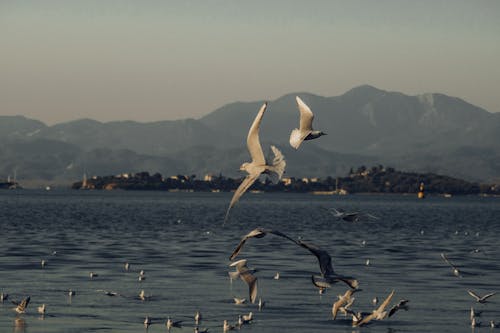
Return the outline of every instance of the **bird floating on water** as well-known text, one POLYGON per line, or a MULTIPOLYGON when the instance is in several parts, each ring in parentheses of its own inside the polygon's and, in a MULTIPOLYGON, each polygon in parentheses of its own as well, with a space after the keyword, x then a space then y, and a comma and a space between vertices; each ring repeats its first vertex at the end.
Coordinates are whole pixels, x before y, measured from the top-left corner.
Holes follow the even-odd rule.
POLYGON ((267 163, 259 140, 259 130, 260 124, 268 103, 264 103, 254 120, 248 133, 247 140, 247 147, 251 155, 252 161, 243 163, 240 167, 240 171, 246 171, 248 174, 236 190, 232 198, 224 219, 224 223, 226 223, 231 209, 241 197, 251 186, 258 178, 262 174, 268 174, 275 183, 280 180, 284 172, 286 164, 283 154, 274 146, 270 146, 275 156, 271 164, 267 163))
POLYGON ((197 310, 194 316, 196 326, 197 325, 199 324, 202 319, 202 316, 200 312, 198 311, 197 310))
POLYGON ((259 297, 258 308, 259 311, 263 311, 261 310, 263 309, 265 305, 265 301, 261 300, 263 299, 259 297))
POLYGON ((147 329, 151 324, 151 318, 150 320, 149 316, 146 316, 144 320, 144 325, 147 329))
POLYGON ((223 325, 223 332, 228 332, 226 331, 234 330, 235 328, 235 326, 229 324, 227 320, 224 320, 223 325))
POLYGON ((182 321, 174 321, 169 317, 168 317, 165 325, 166 325, 167 330, 170 332, 171 329, 175 327, 176 328, 181 328, 182 326, 182 321))
POLYGON ((46 304, 42 304, 40 307, 39 305, 37 309, 38 313, 39 313, 43 315, 46 313, 46 304))
POLYGON ((289 141, 291 146, 297 150, 301 144, 305 140, 310 140, 318 138, 323 135, 326 135, 326 133, 317 130, 313 130, 312 123, 314 119, 314 115, 309 106, 304 103, 300 97, 296 96, 296 100, 300 113, 300 117, 299 128, 296 128, 291 132, 289 141))

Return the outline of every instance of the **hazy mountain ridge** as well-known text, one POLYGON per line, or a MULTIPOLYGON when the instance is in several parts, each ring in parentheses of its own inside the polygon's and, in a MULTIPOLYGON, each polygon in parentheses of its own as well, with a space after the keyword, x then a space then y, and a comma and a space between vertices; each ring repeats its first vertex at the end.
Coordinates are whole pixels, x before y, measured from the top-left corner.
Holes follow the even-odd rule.
MULTIPOLYGON (((472 180, 485 180, 500 179, 500 115, 491 113, 458 98, 436 93, 410 96, 397 92, 389 92, 365 85, 352 89, 340 96, 324 97, 308 93, 294 93, 285 95, 269 103, 261 128, 260 136, 264 150, 268 150, 270 144, 276 144, 283 152, 287 160, 287 174, 291 176, 309 176, 344 175, 350 167, 379 163, 410 171, 431 171, 472 180), (315 114, 314 126, 329 134, 317 140, 306 142, 297 152, 288 145, 289 132, 299 125, 299 113, 294 99, 298 94, 311 108, 315 114)), ((11 173, 16 167, 21 178, 72 181, 86 170, 90 173, 99 175, 142 171, 159 172, 165 175, 178 173, 189 174, 220 173, 235 176, 241 163, 249 159, 246 144, 247 131, 263 101, 250 102, 236 102, 225 105, 201 118, 143 123, 131 121, 119 121, 103 123, 88 118, 49 126, 41 122, 20 116, 0 116, 0 179, 11 173)))

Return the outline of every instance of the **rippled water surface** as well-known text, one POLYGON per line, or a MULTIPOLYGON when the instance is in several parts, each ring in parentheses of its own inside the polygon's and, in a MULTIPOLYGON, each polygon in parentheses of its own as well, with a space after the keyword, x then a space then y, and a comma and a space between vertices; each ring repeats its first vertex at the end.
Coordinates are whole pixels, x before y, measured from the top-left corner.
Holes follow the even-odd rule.
POLYGON ((481 294, 500 290, 500 199, 475 197, 429 198, 420 201, 412 196, 379 196, 355 195, 342 197, 289 194, 246 194, 233 210, 229 223, 222 227, 222 221, 231 193, 200 193, 41 191, 0 191, 0 292, 10 294, 9 300, 0 305, 0 332, 142 332, 145 315, 151 316, 153 323, 147 332, 166 332, 165 321, 168 316, 183 321, 183 327, 174 332, 193 332, 193 315, 198 310, 204 315, 200 328, 209 328, 210 332, 221 332, 224 318, 234 323, 240 314, 254 312, 254 322, 241 329, 250 332, 470 332, 469 312, 471 305, 483 312, 479 319, 485 326, 491 319, 500 322, 500 294, 492 297, 487 304, 475 304, 465 290, 471 289, 481 294), (319 272, 318 260, 306 250, 274 235, 248 241, 239 257, 247 259, 249 266, 258 269, 259 297, 266 301, 266 307, 259 312, 255 304, 234 305, 232 297, 248 297, 248 289, 241 279, 230 284, 227 274, 230 254, 242 236, 257 226, 272 228, 316 244, 329 252, 337 273, 357 277, 361 290, 352 308, 359 311, 371 311, 373 297, 383 298, 393 289, 397 290, 393 302, 405 298, 410 300, 410 310, 361 328, 353 329, 350 321, 342 316, 333 322, 330 309, 337 294, 345 293, 346 285, 337 284, 321 297, 310 281, 311 275, 319 272), (365 211, 377 216, 380 220, 364 220, 354 224, 338 221, 325 209, 331 207, 365 211), (16 315, 10 299, 19 300, 28 295, 32 297, 26 315, 16 315), (442 251, 463 271, 463 277, 455 277, 450 267, 439 257, 442 251), (43 317, 37 315, 36 307, 47 303, 47 314, 43 317), (151 299, 140 301, 137 296, 142 289, 151 299), (120 296, 108 297, 102 290, 117 292, 120 296), (139 281, 139 270, 145 270, 146 281, 139 281), (132 264, 129 272, 124 270, 124 262, 132 264), (75 290, 76 296, 68 297, 68 289, 75 290), (40 264, 42 258, 48 262, 44 269, 40 264), (272 279, 276 272, 280 272, 280 280, 272 279), (99 275, 90 280, 90 271, 99 275))

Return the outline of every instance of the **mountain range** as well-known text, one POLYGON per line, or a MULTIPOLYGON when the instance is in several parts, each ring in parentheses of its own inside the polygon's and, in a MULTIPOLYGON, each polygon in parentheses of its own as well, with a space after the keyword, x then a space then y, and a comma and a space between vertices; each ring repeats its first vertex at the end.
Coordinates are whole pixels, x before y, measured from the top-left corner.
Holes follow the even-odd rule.
MULTIPOLYGON (((262 146, 267 153, 272 143, 283 152, 287 161, 286 175, 296 177, 344 176, 351 167, 380 164, 407 171, 432 172, 480 182, 498 182, 500 178, 500 114, 489 112, 458 98, 435 93, 412 96, 364 85, 352 89, 339 96, 327 97, 301 92, 285 95, 270 102, 261 126, 260 135, 262 146), (304 142, 297 152, 288 143, 290 131, 298 125, 299 115, 294 96, 300 96, 315 113, 314 127, 329 134, 316 140, 304 142)), ((146 171, 166 175, 185 174, 202 176, 207 173, 238 176, 241 163, 250 159, 245 145, 248 130, 263 101, 229 103, 201 118, 142 123, 131 121, 98 122, 87 118, 48 126, 42 122, 20 116, 0 116, 0 179, 17 173, 20 183, 48 183, 67 184, 81 178, 84 173, 102 175, 146 171)))

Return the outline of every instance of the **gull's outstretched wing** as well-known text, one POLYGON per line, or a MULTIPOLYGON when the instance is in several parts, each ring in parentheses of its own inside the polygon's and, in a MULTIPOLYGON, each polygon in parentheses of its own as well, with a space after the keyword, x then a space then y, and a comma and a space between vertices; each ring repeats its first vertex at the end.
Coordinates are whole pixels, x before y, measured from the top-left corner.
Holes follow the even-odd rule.
POLYGON ((309 250, 313 254, 317 257, 322 275, 325 277, 327 277, 335 275, 332 264, 330 255, 324 250, 315 245, 303 242, 304 241, 298 241, 297 244, 309 250))
POLYGON ((399 303, 392 307, 389 312, 388 317, 391 317, 396 312, 401 309, 408 310, 407 302, 408 304, 409 300, 402 299, 404 300, 400 300, 399 303))
POLYGON ((289 140, 290 145, 297 150, 301 144, 304 140, 312 131, 312 123, 314 116, 312 112, 308 106, 296 95, 296 100, 299 108, 300 116, 299 128, 292 130, 289 140))
POLYGON ((395 292, 394 289, 388 296, 377 309, 376 312, 381 313, 382 313, 391 301, 395 292))
POLYGON ((495 295, 497 292, 494 292, 487 294, 481 297, 482 300, 484 301, 489 298, 495 295))
POLYGON ((256 180, 260 175, 260 173, 256 173, 258 174, 251 174, 247 176, 239 186, 235 192, 228 208, 224 219, 224 224, 225 224, 229 216, 230 209, 234 206, 234 205, 240 198, 256 180))
POLYGON ((482 298, 471 290, 467 290, 467 291, 469 294, 470 295, 478 301, 482 298))
POLYGON ((230 260, 233 260, 240 252, 243 246, 249 238, 261 238, 265 236, 267 234, 260 228, 256 228, 244 236, 242 238, 230 257, 230 260))
POLYGON ((287 239, 297 244, 298 244, 297 241, 287 235, 275 230, 269 230, 261 228, 256 228, 244 236, 242 238, 240 242, 236 248, 233 252, 230 257, 230 260, 233 260, 240 252, 242 248, 246 241, 250 238, 261 238, 265 236, 266 234, 270 233, 287 239))
POLYGON ((255 118, 249 130, 247 138, 247 146, 253 162, 259 165, 265 165, 265 157, 262 148, 260 144, 259 136, 259 132, 260 124, 267 106, 267 103, 264 103, 255 118))
POLYGON ((312 131, 312 124, 314 117, 314 115, 311 110, 300 98, 300 97, 296 96, 296 99, 300 113, 300 130, 301 132, 308 131, 312 131))
POLYGON ((446 255, 444 254, 446 253, 441 253, 441 256, 445 262, 453 268, 456 269, 457 267, 449 261, 446 255))

